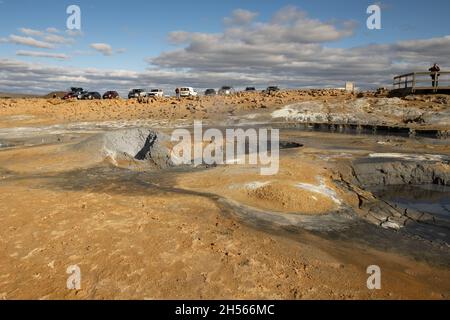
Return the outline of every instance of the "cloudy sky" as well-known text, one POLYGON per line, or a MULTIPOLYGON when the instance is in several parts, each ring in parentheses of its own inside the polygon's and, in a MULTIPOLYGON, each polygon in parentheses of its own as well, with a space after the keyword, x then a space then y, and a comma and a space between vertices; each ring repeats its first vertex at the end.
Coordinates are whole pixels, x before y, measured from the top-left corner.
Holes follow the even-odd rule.
POLYGON ((354 81, 358 87, 371 88, 390 85, 393 75, 413 71, 424 71, 435 61, 444 69, 450 69, 450 2, 446 0, 413 1, 409 0, 386 0, 380 1, 348 0, 338 1, 317 0, 303 1, 297 0, 147 1, 130 0, 126 1, 84 0, 78 1, 52 0, 0 0, 0 92, 45 93, 56 90, 66 90, 72 86, 80 86, 102 92, 113 88, 123 94, 133 87, 149 89, 155 87, 172 91, 175 86, 189 85, 201 89, 231 85, 235 87, 278 85, 282 87, 342 87, 345 81, 354 81), (381 6, 382 30, 370 30, 366 27, 367 9, 372 3, 381 6), (69 5, 78 5, 81 10, 81 30, 67 30, 66 23, 68 16, 66 10, 69 5))

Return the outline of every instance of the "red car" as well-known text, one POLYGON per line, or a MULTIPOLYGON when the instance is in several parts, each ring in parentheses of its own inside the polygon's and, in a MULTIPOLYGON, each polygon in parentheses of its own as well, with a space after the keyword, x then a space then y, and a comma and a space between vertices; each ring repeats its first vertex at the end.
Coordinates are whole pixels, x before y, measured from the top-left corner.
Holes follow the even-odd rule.
POLYGON ((80 92, 69 92, 65 94, 62 99, 64 100, 75 99, 78 97, 79 93, 80 92))
POLYGON ((103 99, 116 99, 120 97, 118 93, 119 92, 113 91, 108 91, 103 94, 103 99))

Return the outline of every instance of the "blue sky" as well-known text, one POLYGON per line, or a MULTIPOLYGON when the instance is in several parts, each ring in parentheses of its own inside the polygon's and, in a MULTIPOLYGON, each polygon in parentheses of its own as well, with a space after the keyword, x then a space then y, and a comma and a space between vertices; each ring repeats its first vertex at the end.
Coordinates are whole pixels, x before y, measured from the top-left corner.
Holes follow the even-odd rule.
MULTIPOLYGON (((450 20, 447 15, 450 10, 450 2, 446 0, 414 1, 399 0, 373 1, 358 0, 332 1, 259 0, 195 1, 143 1, 131 0, 127 1, 101 0, 82 1, 18 0, 0 0, 0 47, 0 58, 34 64, 85 69, 90 68, 142 72, 148 68, 154 68, 147 58, 159 57, 164 53, 189 47, 189 43, 173 45, 168 40, 169 32, 180 31, 189 33, 220 34, 228 27, 224 22, 224 18, 232 16, 235 10, 240 9, 258 14, 251 23, 268 23, 277 12, 287 7, 295 8, 307 15, 308 19, 317 20, 324 24, 339 25, 345 21, 351 21, 355 23, 351 34, 328 41, 320 41, 321 47, 349 50, 374 44, 393 44, 407 40, 425 40, 445 37, 450 34, 450 20), (8 40, 11 35, 27 36, 18 31, 22 28, 44 31, 48 28, 55 28, 59 30, 58 35, 66 37, 65 28, 67 16, 66 7, 74 3, 81 8, 82 18, 82 36, 73 37, 71 44, 59 44, 53 49, 35 48, 14 43, 8 40), (366 8, 372 4, 379 4, 382 9, 382 30, 367 30, 366 25, 366 8), (17 55, 17 51, 50 52, 67 55, 69 59, 52 59, 33 56, 17 55), (110 44, 114 54, 105 55, 90 46, 94 43, 110 44), (125 51, 118 54, 117 50, 125 51)), ((188 64, 184 65, 169 66, 169 70, 191 68, 195 71, 196 66, 188 64)), ((168 67, 163 62, 155 66, 160 70, 168 67)), ((308 45, 310 43, 301 41, 297 45, 308 45)), ((5 83, 0 89, 5 91, 5 83)), ((279 55, 289 56, 283 52, 279 55)), ((446 64, 447 60, 443 59, 442 63, 446 64)))

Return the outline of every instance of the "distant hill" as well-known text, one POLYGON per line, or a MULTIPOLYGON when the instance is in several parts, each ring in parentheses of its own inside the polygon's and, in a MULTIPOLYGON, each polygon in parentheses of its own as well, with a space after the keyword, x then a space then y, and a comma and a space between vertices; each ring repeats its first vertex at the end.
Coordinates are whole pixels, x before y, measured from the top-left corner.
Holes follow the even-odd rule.
POLYGON ((12 98, 44 98, 46 99, 53 98, 55 94, 57 98, 62 98, 66 93, 67 92, 59 91, 55 91, 49 93, 45 95, 30 94, 16 93, 8 93, 0 92, 0 98, 5 98, 3 99, 12 98))
POLYGON ((13 93, 6 93, 0 92, 0 98, 33 98, 42 97, 38 95, 29 94, 13 93))
POLYGON ((55 95, 57 98, 61 98, 65 96, 64 95, 68 92, 59 91, 56 91, 52 92, 42 97, 45 98, 53 98, 55 95))

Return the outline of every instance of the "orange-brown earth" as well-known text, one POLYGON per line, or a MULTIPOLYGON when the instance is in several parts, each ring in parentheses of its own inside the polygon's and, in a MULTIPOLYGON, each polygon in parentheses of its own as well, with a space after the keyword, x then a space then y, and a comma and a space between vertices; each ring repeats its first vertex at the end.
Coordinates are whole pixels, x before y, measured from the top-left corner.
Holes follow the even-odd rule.
MULTIPOLYGON (((231 215, 211 195, 216 195, 247 206, 284 214, 300 213, 313 216, 329 213, 339 206, 334 197, 297 186, 319 186, 320 182, 340 201, 354 208, 359 207, 356 195, 344 193, 331 182, 332 175, 326 151, 308 148, 308 152, 282 153, 279 175, 262 178, 254 168, 228 166, 195 171, 163 171, 147 172, 129 171, 114 167, 107 160, 78 148, 81 138, 73 142, 0 150, 0 299, 162 299, 175 298, 214 299, 218 298, 271 299, 363 299, 377 298, 398 299, 449 299, 450 271, 448 266, 418 260, 406 254, 385 250, 362 243, 329 238, 305 231, 294 235, 278 230, 271 232, 243 222, 231 215), (82 271, 81 289, 75 291, 66 289, 66 268, 77 264, 82 271), (368 290, 366 267, 376 264, 382 268, 382 290, 368 290)), ((0 128, 22 127, 73 122, 146 119, 167 120, 190 119, 219 119, 225 115, 260 110, 271 112, 291 103, 315 100, 345 103, 358 98, 338 91, 290 91, 270 95, 254 94, 182 100, 166 99, 145 103, 134 101, 69 101, 38 99, 16 99, 0 100, 0 128)), ((446 105, 420 101, 418 108, 445 109, 446 105)))
MULTIPOLYGON (((340 90, 325 89, 321 90, 287 90, 270 93, 249 93, 243 92, 228 96, 201 97, 178 100, 174 98, 151 98, 141 102, 125 99, 85 101, 36 98, 8 99, 0 99, 0 127, 7 127, 18 123, 11 124, 7 116, 27 115, 35 117, 21 120, 22 125, 60 123, 79 121, 139 120, 146 119, 161 119, 165 120, 186 119, 223 119, 226 115, 230 115, 253 112, 270 112, 278 110, 287 105, 305 102, 320 103, 323 114, 351 114, 357 111, 368 116, 378 118, 382 121, 395 125, 430 126, 422 122, 421 115, 425 113, 432 114, 450 110, 450 100, 447 95, 407 97, 403 99, 395 98, 376 97, 369 93, 357 95, 340 90)), ((314 112, 316 105, 312 104, 309 111, 314 112)))

